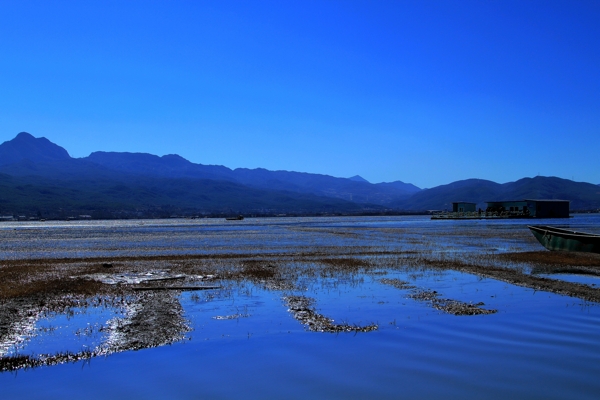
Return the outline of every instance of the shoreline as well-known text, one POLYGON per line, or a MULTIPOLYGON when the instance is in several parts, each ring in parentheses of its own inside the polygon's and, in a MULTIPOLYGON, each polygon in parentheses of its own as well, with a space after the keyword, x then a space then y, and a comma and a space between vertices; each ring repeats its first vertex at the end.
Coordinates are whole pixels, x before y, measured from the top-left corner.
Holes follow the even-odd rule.
POLYGON ((357 251, 349 253, 346 247, 325 251, 297 251, 262 254, 174 255, 12 260, 0 261, 0 355, 0 371, 11 371, 26 368, 75 361, 118 352, 160 346, 182 340, 190 329, 183 316, 184 312, 178 298, 182 290, 228 290, 244 282, 250 282, 267 290, 278 292, 281 299, 293 309, 293 317, 308 330, 324 332, 367 332, 378 329, 374 324, 364 326, 338 325, 311 306, 313 299, 293 297, 300 279, 321 279, 327 276, 349 277, 370 276, 406 292, 407 298, 424 302, 439 311, 459 315, 479 315, 496 311, 477 309, 479 305, 441 298, 439 293, 424 288, 416 291, 404 282, 381 279, 381 275, 396 271, 448 270, 480 276, 527 288, 578 298, 586 302, 600 303, 600 289, 588 285, 541 277, 531 273, 584 273, 600 277, 600 256, 583 253, 559 253, 546 251, 476 255, 467 253, 446 259, 437 254, 414 251, 357 251), (4 356, 2 344, 13 342, 27 333, 41 316, 101 303, 105 306, 123 310, 125 316, 112 322, 106 327, 110 341, 93 350, 32 357, 20 355, 4 356))

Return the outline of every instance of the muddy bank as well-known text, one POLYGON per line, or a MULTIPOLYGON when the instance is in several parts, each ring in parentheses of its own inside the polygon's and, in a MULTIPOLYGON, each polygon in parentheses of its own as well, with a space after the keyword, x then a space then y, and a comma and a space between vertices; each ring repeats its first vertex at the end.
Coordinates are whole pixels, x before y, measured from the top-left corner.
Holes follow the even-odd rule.
POLYGON ((156 291, 147 291, 137 296, 136 301, 128 305, 126 318, 116 318, 110 321, 108 327, 109 337, 105 344, 101 346, 100 352, 107 354, 120 351, 133 350, 160 346, 183 339, 189 328, 183 316, 183 308, 174 292, 156 291))
MULTIPOLYGON (((571 271, 579 273, 583 270, 600 272, 600 255, 591 255, 583 253, 537 252, 495 254, 473 257, 459 255, 453 259, 441 259, 434 254, 410 251, 405 252, 377 251, 338 248, 327 251, 301 251, 296 253, 196 255, 190 256, 122 257, 56 260, 51 259, 0 261, 0 312, 7 316, 0 321, 11 320, 16 309, 23 309, 28 304, 37 304, 52 308, 61 308, 60 301, 70 296, 86 298, 100 295, 112 297, 132 294, 135 285, 121 284, 109 285, 89 277, 95 275, 114 278, 153 271, 169 274, 178 279, 171 282, 167 281, 147 282, 145 286, 172 286, 217 285, 221 282, 249 280, 270 290, 295 290, 305 281, 345 274, 375 274, 379 271, 392 269, 419 268, 449 269, 488 277, 519 285, 594 301, 600 300, 597 289, 583 285, 539 277, 529 274, 513 265, 527 266, 538 271, 571 271)), ((0 324, 0 336, 6 329, 6 321, 0 324)))
POLYGON ((562 267, 567 268, 586 267, 600 271, 600 254, 575 252, 557 251, 545 251, 510 253, 496 255, 499 260, 505 260, 510 262, 514 262, 534 264, 539 266, 562 267))
POLYGON ((378 329, 377 324, 371 324, 364 326, 352 325, 344 323, 340 324, 336 324, 333 319, 327 317, 317 312, 314 307, 315 300, 305 296, 286 296, 284 300, 295 319, 304 325, 308 330, 316 332, 328 332, 332 333, 347 332, 370 332, 378 329))
POLYGON ((102 355, 108 355, 112 353, 160 346, 182 340, 189 328, 183 316, 183 309, 176 295, 171 291, 150 291, 124 297, 96 297, 91 299, 77 298, 50 298, 42 299, 22 298, 5 300, 0 305, 0 361, 0 371, 8 371, 18 369, 52 365, 67 362, 83 360, 102 355), (68 313, 74 308, 100 307, 100 306, 123 310, 125 316, 112 318, 100 329, 106 336, 106 340, 94 349, 82 349, 76 352, 62 352, 54 354, 40 354, 35 356, 16 354, 9 356, 4 356, 11 347, 18 346, 26 337, 34 332, 36 322, 49 314, 58 313, 68 313))
POLYGON ((171 286, 185 284, 187 289, 199 287, 203 282, 211 280, 212 276, 181 276, 152 268, 165 264, 153 262, 143 265, 138 263, 92 262, 79 260, 66 263, 62 260, 36 260, 32 263, 24 261, 0 264, 0 327, 0 371, 4 371, 55 364, 86 359, 100 355, 106 355, 117 352, 160 346, 181 340, 190 329, 183 315, 183 309, 178 298, 181 288, 171 286), (35 333, 36 323, 44 318, 62 314, 70 315, 76 309, 84 310, 91 307, 106 307, 123 315, 106 322, 100 329, 106 339, 95 348, 87 348, 72 352, 62 352, 54 354, 25 355, 10 350, 19 349, 22 342, 35 333))
MULTIPOLYGON (((324 250, 264 254, 134 257, 0 261, 0 367, 2 371, 79 360, 111 353, 159 346, 181 340, 189 330, 179 299, 181 289, 208 286, 218 291, 246 282, 278 293, 294 318, 312 332, 369 332, 377 329, 377 325, 355 326, 348 323, 336 323, 333 319, 319 313, 312 298, 294 294, 325 278, 361 284, 363 277, 370 276, 378 281, 408 292, 406 297, 452 315, 478 315, 494 313, 479 302, 468 303, 444 298, 442 294, 426 289, 418 289, 406 282, 392 279, 382 280, 380 276, 392 271, 452 270, 482 276, 533 289, 579 298, 586 301, 600 302, 600 290, 586 285, 539 277, 525 271, 540 268, 544 271, 581 270, 600 271, 600 256, 544 252, 472 255, 466 253, 445 259, 433 252, 374 251, 370 249, 338 247, 324 250), (16 344, 30 333, 38 319, 49 312, 60 313, 72 308, 101 303, 120 310, 124 316, 107 322, 103 329, 107 339, 95 349, 33 357, 18 355, 6 357, 8 348, 16 344)), ((235 314, 218 319, 233 319, 247 316, 235 314)))
MULTIPOLYGON (((541 277, 530 274, 516 268, 506 267, 500 267, 496 265, 471 263, 467 261, 449 260, 420 259, 419 264, 431 268, 451 270, 472 274, 505 282, 515 285, 529 288, 577 298, 587 301, 600 302, 600 289, 594 288, 584 284, 569 282, 541 277)), ((574 269, 579 268, 576 266, 570 266, 574 269)), ((564 264, 561 268, 568 268, 564 264)), ((504 255, 498 258, 505 259, 504 255)))
POLYGON ((498 259, 513 263, 523 263, 531 266, 531 274, 576 274, 594 276, 600 276, 600 254, 556 251, 540 251, 538 252, 533 252, 513 253, 498 255, 498 259))
POLYGON ((481 315, 494 314, 498 310, 490 309, 485 309, 481 307, 485 305, 483 302, 473 303, 468 303, 457 300, 444 298, 436 291, 425 289, 421 289, 409 284, 408 282, 397 279, 389 279, 385 278, 380 280, 382 283, 393 286, 401 290, 410 290, 408 298, 428 303, 432 307, 438 310, 457 316, 464 316, 481 315))

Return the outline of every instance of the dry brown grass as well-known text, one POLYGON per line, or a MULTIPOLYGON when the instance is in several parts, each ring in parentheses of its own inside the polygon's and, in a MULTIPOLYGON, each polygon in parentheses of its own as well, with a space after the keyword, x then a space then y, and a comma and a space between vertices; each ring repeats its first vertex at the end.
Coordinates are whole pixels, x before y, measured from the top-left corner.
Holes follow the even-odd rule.
POLYGON ((534 252, 511 253, 497 255, 498 259, 514 262, 525 263, 548 265, 565 266, 578 266, 595 267, 600 269, 600 254, 574 252, 556 251, 538 251, 534 252))
MULTIPOLYGON (((184 275, 191 280, 210 275, 223 286, 245 285, 248 281, 270 290, 279 291, 291 300, 290 292, 308 286, 322 278, 335 278, 347 282, 358 282, 366 275, 378 276, 394 269, 412 274, 429 273, 441 273, 445 270, 453 270, 486 277, 537 290, 542 290, 600 303, 600 290, 584 285, 549 279, 529 274, 525 270, 540 267, 576 271, 586 268, 600 271, 600 255, 550 252, 546 251, 508 254, 419 251, 390 251, 368 247, 329 247, 295 249, 288 252, 128 257, 0 261, 0 338, 12 329, 10 322, 36 310, 59 310, 104 296, 110 301, 125 303, 136 296, 138 300, 145 298, 133 291, 135 285, 126 284, 108 285, 85 277, 94 274, 122 274, 161 270, 184 275)), ((376 326, 359 327, 333 324, 328 318, 319 314, 309 302, 292 301, 296 310, 294 317, 311 329, 334 332, 373 330, 376 326)), ((454 314, 477 314, 494 312, 480 309, 480 304, 464 303, 438 297, 437 293, 414 291, 415 299, 430 302, 433 307, 454 314)), ((146 294, 148 299, 146 311, 140 315, 140 331, 154 330, 142 324, 150 314, 155 320, 165 312, 153 313, 159 309, 175 311, 170 319, 176 320, 182 311, 171 305, 169 298, 146 294)), ((34 361, 19 357, 7 360, 8 365, 36 365, 34 361)), ((89 354, 78 354, 66 357, 58 356, 48 358, 50 363, 85 357, 89 354)), ((413 286, 401 281, 382 281, 403 290, 415 290, 413 286)), ((163 335, 167 341, 177 337, 176 332, 163 335)), ((157 345, 149 340, 140 346, 157 345)), ((170 284, 167 282, 155 282, 157 286, 170 284)), ((138 336, 132 335, 132 340, 139 340, 138 336)))

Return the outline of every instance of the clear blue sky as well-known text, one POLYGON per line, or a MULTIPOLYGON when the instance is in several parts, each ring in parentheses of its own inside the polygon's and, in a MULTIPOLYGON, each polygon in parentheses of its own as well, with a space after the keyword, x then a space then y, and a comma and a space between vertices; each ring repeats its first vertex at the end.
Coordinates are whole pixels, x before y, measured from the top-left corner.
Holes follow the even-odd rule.
POLYGON ((489 0, 467 1, 286 1, 51 1, 1 0, 0 5, 0 143, 23 131, 46 138, 66 148, 73 157, 84 157, 97 150, 179 154, 193 162, 239 167, 302 171, 346 177, 358 174, 372 182, 401 180, 426 188, 466 178, 482 178, 502 183, 540 174, 600 184, 600 1, 499 1, 489 0))

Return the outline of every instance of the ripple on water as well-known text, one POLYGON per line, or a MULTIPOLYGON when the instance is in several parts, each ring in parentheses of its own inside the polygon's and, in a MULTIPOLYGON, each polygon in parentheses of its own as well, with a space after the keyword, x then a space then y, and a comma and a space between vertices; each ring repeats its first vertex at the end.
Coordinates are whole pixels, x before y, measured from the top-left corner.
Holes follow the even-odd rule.
MULTIPOLYGON (((537 291, 463 273, 423 269, 379 271, 381 275, 328 276, 299 279, 299 285, 273 286, 268 291, 259 281, 224 284, 224 289, 214 293, 182 293, 179 299, 192 328, 185 341, 162 347, 100 357, 85 365, 70 364, 0 375, 1 392, 8 398, 33 398, 42 393, 51 397, 75 397, 104 398, 128 393, 143 398, 192 397, 225 398, 443 398, 595 398, 600 390, 600 341, 597 334, 600 323, 600 306, 574 298, 537 291), (311 297, 314 311, 335 321, 361 325, 376 322, 379 330, 370 332, 333 333, 311 332, 289 312, 284 297, 292 295, 311 297), (463 302, 484 303, 486 308, 499 310, 494 315, 452 316, 409 297, 410 291, 380 283, 382 277, 407 281, 410 285, 463 302)), ((42 232, 16 233, 0 229, 0 248, 10 257, 25 257, 31 250, 36 256, 86 254, 148 254, 228 251, 294 251, 321 246, 370 245, 378 248, 438 250, 431 242, 431 237, 442 239, 442 251, 474 251, 478 248, 512 248, 523 226, 515 223, 462 225, 447 223, 434 225, 423 218, 326 219, 274 219, 266 222, 247 220, 243 229, 218 223, 174 223, 165 227, 154 221, 149 228, 131 223, 80 224, 73 230, 65 224, 38 227, 42 232), (453 231, 467 226, 475 244, 463 239, 453 242, 453 231), (428 235, 404 234, 400 230, 424 229, 428 235), (493 235, 506 231, 515 233, 503 238, 493 235), (343 227, 343 235, 327 232, 343 227), (59 241, 63 244, 55 251, 51 247, 59 241), (21 241, 25 237, 36 242, 21 241)), ((85 330, 114 318, 111 310, 89 310, 69 316, 57 314, 35 326, 40 332, 21 348, 26 353, 77 350, 82 346, 95 346, 104 339, 94 327, 88 337, 85 330)), ((525 242, 522 248, 537 249, 535 242, 525 242)))

